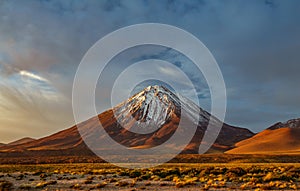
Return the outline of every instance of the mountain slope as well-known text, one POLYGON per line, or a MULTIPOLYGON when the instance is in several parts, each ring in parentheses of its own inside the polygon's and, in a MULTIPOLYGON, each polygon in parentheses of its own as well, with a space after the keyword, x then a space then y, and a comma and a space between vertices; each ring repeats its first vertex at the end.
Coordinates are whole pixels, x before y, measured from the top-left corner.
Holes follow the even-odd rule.
MULTIPOLYGON (((115 107, 100 114, 78 125, 85 130, 85 134, 92 136, 96 135, 99 128, 99 119, 103 127, 108 134, 93 138, 97 141, 102 138, 109 135, 111 138, 125 146, 134 148, 153 147, 162 144, 171 137, 177 129, 180 119, 184 119, 186 128, 193 124, 197 126, 196 133, 188 146, 184 149, 183 153, 197 153, 202 138, 206 129, 210 117, 214 125, 224 125, 212 149, 214 151, 222 151, 227 150, 233 146, 237 142, 255 135, 247 129, 235 127, 224 124, 189 100, 179 95, 176 95, 163 86, 150 86, 115 107)), ((9 145, 0 148, 0 151, 5 152, 33 150, 37 151, 50 150, 68 150, 72 149, 79 150, 83 153, 88 149, 78 132, 77 126, 72 127, 44 138, 19 145, 13 146, 9 145)), ((112 149, 109 144, 106 149, 112 149)), ((181 136, 185 136, 183 131, 181 136)))
POLYGON ((57 150, 70 149, 74 147, 79 143, 82 142, 81 138, 79 134, 76 126, 74 126, 70 128, 51 135, 40 139, 25 143, 17 145, 6 145, 1 148, 0 151, 11 152, 30 150, 57 150))
POLYGON ((27 143, 35 140, 37 140, 29 137, 26 137, 21 139, 8 143, 8 145, 14 146, 12 145, 17 145, 27 143))
POLYGON ((237 143, 235 148, 226 152, 230 154, 281 154, 279 153, 285 154, 300 153, 300 126, 299 119, 294 119, 288 121, 284 123, 277 123, 263 131, 250 138, 237 143))

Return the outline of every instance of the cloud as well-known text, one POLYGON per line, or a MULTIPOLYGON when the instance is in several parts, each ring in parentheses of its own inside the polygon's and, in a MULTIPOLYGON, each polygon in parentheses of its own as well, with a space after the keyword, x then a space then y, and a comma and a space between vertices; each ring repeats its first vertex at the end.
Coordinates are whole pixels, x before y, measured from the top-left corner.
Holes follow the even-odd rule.
POLYGON ((23 70, 22 69, 19 73, 20 75, 28 77, 34 79, 45 82, 50 82, 48 80, 42 77, 27 71, 23 70))
POLYGON ((71 110, 71 103, 62 95, 46 83, 43 81, 33 81, 23 80, 20 78, 15 77, 10 81, 2 80, 0 84, 0 108, 1 112, 0 123, 1 141, 6 142, 27 136, 39 138, 42 135, 53 133, 74 123, 73 117, 69 111, 71 110))

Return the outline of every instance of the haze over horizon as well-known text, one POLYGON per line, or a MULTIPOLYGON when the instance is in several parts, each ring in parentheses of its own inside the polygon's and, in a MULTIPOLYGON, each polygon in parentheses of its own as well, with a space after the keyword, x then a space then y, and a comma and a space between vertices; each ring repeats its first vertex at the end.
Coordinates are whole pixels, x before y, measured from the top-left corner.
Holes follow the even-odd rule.
MULTIPOLYGON (((78 65, 86 52, 98 39, 115 30, 133 24, 149 22, 163 23, 173 25, 188 31, 198 38, 205 44, 215 57, 221 69, 227 88, 227 110, 225 122, 229 124, 248 128, 255 132, 261 131, 276 122, 300 117, 300 94, 299 83, 300 57, 299 53, 300 43, 300 14, 298 10, 300 6, 300 1, 289 0, 285 1, 268 0, 264 1, 199 1, 163 1, 159 2, 147 1, 78 1, 74 0, 58 1, 10 1, 2 0, 0 4, 0 94, 0 143, 7 143, 23 137, 42 137, 74 125, 73 115, 71 105, 73 79, 78 65)), ((187 73, 196 84, 201 105, 204 109, 209 110, 210 102, 209 90, 204 79, 198 76, 190 61, 177 52, 166 48, 149 46, 129 50, 117 56, 111 63, 127 63, 136 62, 145 58, 152 58, 163 59, 171 62, 187 73)), ((104 111, 110 107, 109 103, 98 103, 98 112, 104 111)), ((189 88, 181 84, 177 85, 182 88, 182 95, 188 95, 189 88)), ((170 72, 158 67, 157 71, 163 75, 170 72)), ((107 70, 112 72, 117 70, 114 65, 107 70)))

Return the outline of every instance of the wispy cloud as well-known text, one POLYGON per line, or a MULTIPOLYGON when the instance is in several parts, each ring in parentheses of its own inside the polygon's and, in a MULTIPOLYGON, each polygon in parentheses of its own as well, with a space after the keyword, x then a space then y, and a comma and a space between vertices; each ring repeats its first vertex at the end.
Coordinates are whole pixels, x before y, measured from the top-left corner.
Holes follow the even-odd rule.
POLYGON ((47 85, 44 81, 36 81, 36 76, 31 80, 23 80, 18 78, 6 79, 1 79, 0 86, 0 112, 1 110, 0 122, 1 142, 6 142, 26 136, 35 137, 39 137, 42 135, 53 133, 74 123, 72 115, 70 114, 71 108, 71 103, 65 96, 55 90, 51 85, 47 85))
POLYGON ((18 73, 22 76, 24 76, 34 79, 45 82, 49 83, 49 81, 47 79, 33 73, 23 70, 22 70, 18 73))

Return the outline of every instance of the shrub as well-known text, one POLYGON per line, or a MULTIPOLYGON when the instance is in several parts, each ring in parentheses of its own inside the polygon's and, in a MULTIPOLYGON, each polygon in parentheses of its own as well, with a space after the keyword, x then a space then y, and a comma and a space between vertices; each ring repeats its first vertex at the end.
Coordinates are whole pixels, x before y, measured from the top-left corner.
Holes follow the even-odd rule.
POLYGON ((95 185, 97 186, 94 187, 99 188, 103 188, 109 183, 105 182, 101 182, 95 185))
POLYGON ((14 184, 10 182, 5 180, 0 180, 0 190, 10 190, 13 185, 14 184))

